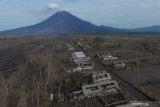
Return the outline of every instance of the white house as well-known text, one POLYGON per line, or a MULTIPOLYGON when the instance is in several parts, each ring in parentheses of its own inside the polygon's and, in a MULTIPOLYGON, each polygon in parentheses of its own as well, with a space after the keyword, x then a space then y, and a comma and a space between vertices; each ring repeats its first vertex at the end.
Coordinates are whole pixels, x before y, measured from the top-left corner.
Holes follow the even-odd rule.
POLYGON ((77 65, 78 68, 79 66, 82 70, 93 69, 94 65, 94 64, 91 58, 90 57, 85 55, 85 53, 81 52, 75 52, 73 53, 72 54, 72 59, 71 59, 75 65, 77 65))
POLYGON ((74 63, 85 62, 86 61, 90 61, 92 59, 90 57, 86 56, 84 52, 75 52, 73 53, 72 54, 72 59, 74 63))
POLYGON ((99 58, 98 59, 105 61, 114 60, 118 60, 118 57, 114 55, 112 54, 114 53, 108 53, 104 52, 106 53, 98 53, 95 55, 99 58))
POLYGON ((83 85, 82 88, 83 94, 85 97, 89 97, 103 95, 112 94, 120 91, 118 90, 120 89, 117 82, 113 80, 109 80, 111 81, 103 81, 93 84, 87 85, 83 85))

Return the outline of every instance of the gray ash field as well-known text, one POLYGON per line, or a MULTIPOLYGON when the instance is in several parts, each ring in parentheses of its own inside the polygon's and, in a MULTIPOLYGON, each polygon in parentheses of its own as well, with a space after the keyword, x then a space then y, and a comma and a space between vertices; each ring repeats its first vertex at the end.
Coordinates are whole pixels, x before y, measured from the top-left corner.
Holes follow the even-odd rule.
POLYGON ((0 62, 0 103, 1 107, 72 107, 102 107, 106 106, 113 107, 117 107, 120 105, 141 103, 142 104, 149 104, 155 107, 159 107, 160 93, 160 38, 157 33, 155 37, 150 34, 144 35, 146 34, 120 34, 105 34, 108 36, 96 35, 80 35, 76 37, 72 35, 65 38, 61 37, 43 36, 37 37, 19 37, 15 38, 7 37, 0 38, 0 62), (110 77, 105 76, 110 74, 110 77), (112 83, 117 83, 118 85, 114 84, 112 83))

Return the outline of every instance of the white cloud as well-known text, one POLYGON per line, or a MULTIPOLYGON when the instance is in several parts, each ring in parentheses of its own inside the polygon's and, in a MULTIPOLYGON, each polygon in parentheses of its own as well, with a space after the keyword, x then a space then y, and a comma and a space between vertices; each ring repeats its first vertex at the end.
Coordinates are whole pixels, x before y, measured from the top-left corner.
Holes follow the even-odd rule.
POLYGON ((140 2, 143 8, 144 7, 148 9, 153 9, 151 10, 156 9, 154 10, 160 9, 159 4, 160 6, 160 1, 156 1, 156 2, 153 0, 140 0, 140 2))
POLYGON ((56 3, 48 3, 48 9, 58 9, 59 7, 60 6, 56 3))
POLYGON ((32 12, 32 14, 37 16, 41 15, 42 16, 46 16, 47 15, 48 17, 48 14, 52 14, 56 12, 60 9, 60 5, 59 7, 58 3, 50 3, 43 5, 39 8, 35 8, 35 9, 30 11, 31 14, 32 12))

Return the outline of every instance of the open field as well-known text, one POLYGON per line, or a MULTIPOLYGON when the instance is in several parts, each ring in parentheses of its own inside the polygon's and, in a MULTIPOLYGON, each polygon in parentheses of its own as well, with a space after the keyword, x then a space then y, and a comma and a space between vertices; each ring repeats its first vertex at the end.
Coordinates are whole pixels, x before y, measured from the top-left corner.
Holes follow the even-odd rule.
POLYGON ((145 85, 140 87, 140 91, 141 89, 142 91, 155 99, 157 99, 159 102, 160 98, 160 91, 159 93, 160 88, 160 84, 148 84, 150 85, 145 85))
POLYGON ((125 70, 115 71, 114 72, 125 80, 129 82, 130 83, 134 84, 135 85, 140 84, 138 85, 142 84, 146 84, 151 83, 149 84, 160 82, 160 77, 159 79, 160 75, 160 72, 159 68, 160 70, 160 65, 145 65, 147 66, 140 67, 138 72, 138 68, 136 65, 135 68, 129 70, 125 70), (139 82, 138 80, 139 78, 139 82))

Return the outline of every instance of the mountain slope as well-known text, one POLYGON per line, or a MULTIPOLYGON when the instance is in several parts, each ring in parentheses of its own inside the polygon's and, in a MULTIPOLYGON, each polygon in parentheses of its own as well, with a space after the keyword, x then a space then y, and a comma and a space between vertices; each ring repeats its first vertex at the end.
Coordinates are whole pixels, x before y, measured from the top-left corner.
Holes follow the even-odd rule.
POLYGON ((126 33, 124 32, 131 33, 160 33, 160 25, 155 25, 157 26, 142 27, 140 28, 126 29, 114 28, 106 26, 100 26, 101 28, 109 30, 113 32, 117 32, 117 33, 122 32, 126 33))
POLYGON ((128 31, 133 32, 160 32, 160 25, 157 25, 153 26, 145 27, 139 28, 131 29, 128 31))
POLYGON ((113 33, 126 32, 159 32, 160 34, 160 26, 154 26, 141 28, 131 29, 123 29, 115 28, 107 26, 98 26, 91 23, 83 20, 73 15, 68 12, 64 11, 60 11, 40 23, 33 25, 25 27, 23 27, 11 30, 4 31, 0 32, 0 35, 14 35, 18 36, 25 35, 44 35, 65 34, 76 34, 93 33, 108 33, 115 32, 113 33))
MULTIPOLYGON (((103 32, 108 30, 106 28, 105 30, 100 27, 93 24, 89 22, 85 21, 82 20, 65 11, 60 11, 62 12, 58 12, 52 16, 42 22, 35 25, 19 28, 2 32, 0 34, 4 34, 19 35, 34 35, 51 34, 55 34, 60 33, 64 34, 77 33, 98 33, 103 32)), ((110 32, 110 30, 107 31, 110 32)))

